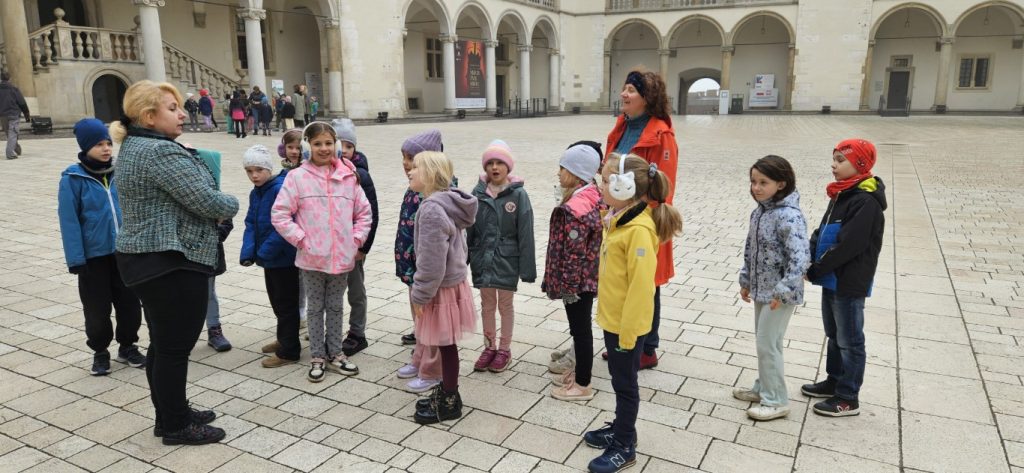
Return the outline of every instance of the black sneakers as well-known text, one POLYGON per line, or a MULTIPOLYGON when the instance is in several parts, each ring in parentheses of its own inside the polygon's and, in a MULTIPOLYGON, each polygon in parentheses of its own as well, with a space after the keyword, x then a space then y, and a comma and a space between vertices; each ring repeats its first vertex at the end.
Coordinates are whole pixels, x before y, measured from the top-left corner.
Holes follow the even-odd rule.
POLYGON ((820 415, 834 417, 855 416, 859 414, 859 401, 846 400, 833 396, 826 400, 816 403, 813 407, 813 411, 820 415))
MULTIPOLYGON (((216 419, 216 414, 211 410, 204 410, 202 411, 189 407, 189 423, 194 424, 208 424, 216 419)), ((159 420, 154 427, 153 434, 156 437, 163 437, 165 434, 159 420)))
POLYGON ((827 379, 826 380, 812 384, 803 384, 800 391, 805 395, 814 398, 829 398, 834 396, 835 392, 835 383, 827 379))
POLYGON ((408 333, 410 334, 402 335, 401 338, 402 345, 415 345, 416 343, 416 338, 415 333, 408 333))
POLYGON ((355 335, 352 331, 349 331, 342 343, 342 350, 345 356, 351 356, 367 348, 368 344, 366 338, 355 335))
POLYGON ((122 347, 118 349, 118 354, 116 358, 116 361, 123 363, 135 368, 140 368, 145 366, 146 362, 146 356, 141 354, 137 346, 135 344, 128 347, 122 347))
POLYGON ((174 432, 166 432, 161 440, 164 445, 200 445, 218 442, 225 438, 226 434, 224 430, 219 428, 203 424, 192 423, 182 429, 174 432))
POLYGON ((94 353, 93 362, 90 374, 96 376, 103 376, 109 374, 111 369, 110 360, 110 353, 106 350, 94 353))

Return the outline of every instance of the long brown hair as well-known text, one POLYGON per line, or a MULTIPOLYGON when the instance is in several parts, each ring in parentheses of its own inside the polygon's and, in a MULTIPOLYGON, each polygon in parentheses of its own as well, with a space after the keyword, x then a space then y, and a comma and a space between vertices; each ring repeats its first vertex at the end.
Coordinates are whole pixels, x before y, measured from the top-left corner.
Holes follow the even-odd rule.
POLYGON ((665 120, 669 118, 671 107, 670 109, 669 98, 667 92, 667 86, 660 74, 648 70, 642 66, 638 66, 631 71, 640 74, 643 82, 644 90, 642 95, 646 102, 646 106, 645 110, 648 115, 665 120))
POLYGON ((614 172, 618 172, 619 159, 625 159, 624 172, 633 172, 636 191, 634 200, 648 202, 658 202, 652 210, 652 218, 655 224, 656 232, 660 242, 665 242, 682 233, 682 217, 678 210, 665 202, 672 190, 671 184, 666 174, 642 158, 634 154, 621 155, 617 153, 610 153, 605 165, 610 166, 614 172))

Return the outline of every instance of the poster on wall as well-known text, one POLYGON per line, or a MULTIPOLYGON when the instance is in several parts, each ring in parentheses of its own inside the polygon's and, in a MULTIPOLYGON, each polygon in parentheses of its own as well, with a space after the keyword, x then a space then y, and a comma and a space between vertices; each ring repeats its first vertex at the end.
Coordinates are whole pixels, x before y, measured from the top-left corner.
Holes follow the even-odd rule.
POLYGON ((482 41, 470 40, 460 40, 455 44, 456 94, 456 108, 486 108, 486 66, 484 56, 484 45, 482 41))
POLYGON ((778 88, 759 89, 755 88, 750 90, 748 106, 751 108, 762 107, 778 107, 778 88))
POLYGON ((306 72, 304 75, 305 82, 304 82, 307 87, 307 98, 316 97, 320 104, 320 108, 323 109, 325 101, 322 92, 322 81, 321 74, 314 72, 306 72))
POLYGON ((756 89, 771 89, 775 88, 775 74, 755 74, 754 87, 756 89))
POLYGON ((271 90, 279 95, 284 95, 284 80, 278 79, 271 79, 271 90))

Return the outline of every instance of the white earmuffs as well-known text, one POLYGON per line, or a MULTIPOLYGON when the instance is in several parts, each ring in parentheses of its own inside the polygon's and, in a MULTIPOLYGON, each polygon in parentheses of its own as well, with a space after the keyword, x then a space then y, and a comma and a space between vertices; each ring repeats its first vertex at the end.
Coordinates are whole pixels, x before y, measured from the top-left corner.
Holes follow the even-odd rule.
MULTIPOLYGON (((318 122, 312 121, 304 126, 302 132, 302 138, 300 142, 301 150, 301 155, 303 160, 308 160, 311 156, 311 147, 306 134, 306 130, 313 124, 318 122)), ((336 139, 335 144, 336 154, 340 155, 341 145, 340 140, 336 139)))
POLYGON ((629 201, 635 196, 636 192, 635 176, 633 172, 624 172, 624 164, 627 156, 622 156, 619 160, 619 173, 609 176, 609 182, 608 189, 611 196, 620 201, 629 201))

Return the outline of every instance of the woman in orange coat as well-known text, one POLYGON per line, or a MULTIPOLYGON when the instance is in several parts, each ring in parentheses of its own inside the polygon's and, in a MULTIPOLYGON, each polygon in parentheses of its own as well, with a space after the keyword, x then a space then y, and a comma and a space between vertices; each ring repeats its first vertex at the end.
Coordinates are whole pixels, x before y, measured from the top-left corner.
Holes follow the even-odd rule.
MULTIPOLYGON (((623 155, 631 153, 644 158, 649 164, 654 164, 668 177, 671 188, 665 203, 672 205, 676 181, 678 148, 670 116, 670 108, 665 81, 655 72, 635 70, 628 74, 620 94, 621 112, 607 140, 607 150, 623 155)), ((655 280, 656 286, 653 321, 651 331, 645 340, 640 362, 640 369, 653 368, 658 362, 656 351, 659 343, 658 331, 660 320, 660 287, 668 282, 674 275, 672 241, 668 240, 661 244, 658 251, 655 280)), ((659 205, 652 201, 651 207, 659 205)))

